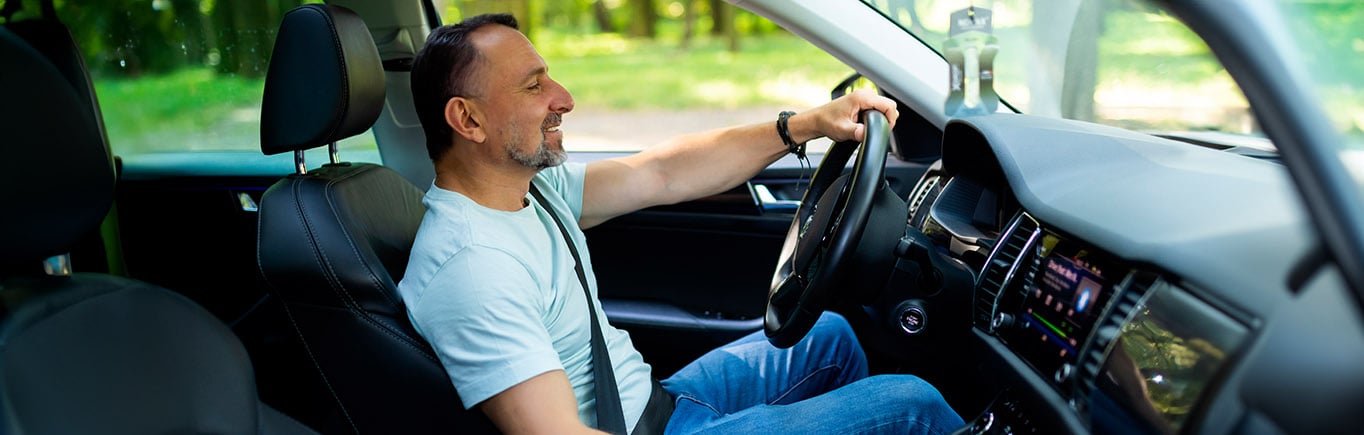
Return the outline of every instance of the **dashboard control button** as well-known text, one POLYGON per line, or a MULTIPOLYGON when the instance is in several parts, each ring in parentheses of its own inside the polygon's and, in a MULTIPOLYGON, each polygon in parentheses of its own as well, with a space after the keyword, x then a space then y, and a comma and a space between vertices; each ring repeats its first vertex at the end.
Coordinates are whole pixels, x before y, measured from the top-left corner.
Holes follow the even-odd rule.
POLYGON ((972 432, 978 435, 985 434, 992 429, 994 422, 994 414, 988 411, 976 420, 972 427, 972 432))
POLYGON ((899 325, 904 332, 910 335, 916 335, 922 332, 926 325, 927 317, 922 307, 915 305, 902 306, 898 318, 899 325))
POLYGON ((991 320, 991 330, 997 332, 1005 329, 1009 329, 1015 326, 1015 319, 1012 314, 1004 313, 999 313, 991 320))
POLYGON ((1064 387, 1067 386, 1072 379, 1073 371, 1073 365, 1068 363, 1063 363, 1056 371, 1054 374, 1054 379, 1057 384, 1064 387))

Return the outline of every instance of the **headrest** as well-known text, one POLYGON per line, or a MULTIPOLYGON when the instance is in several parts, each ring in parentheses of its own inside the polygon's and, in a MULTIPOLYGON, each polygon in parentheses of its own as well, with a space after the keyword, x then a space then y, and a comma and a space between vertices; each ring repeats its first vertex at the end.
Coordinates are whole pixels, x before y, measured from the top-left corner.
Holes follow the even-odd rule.
POLYGON ((87 102, 94 114, 96 123, 104 140, 106 152, 108 152, 107 139, 104 135, 103 122, 95 91, 90 79, 84 56, 67 27, 56 19, 33 19, 6 23, 5 27, 46 57, 69 81, 78 98, 87 102))
POLYGON ((98 125, 88 102, 81 99, 66 76, 35 49, 7 29, 0 28, 0 80, 0 152, 5 156, 0 161, 0 202, 5 210, 0 216, 0 267, 33 263, 54 255, 65 253, 81 238, 96 228, 106 215, 113 200, 115 177, 98 125))
POLYGON ((376 46, 366 25, 355 13, 343 7, 315 4, 309 4, 296 8, 285 15, 276 39, 265 84, 261 116, 261 149, 266 155, 313 148, 361 133, 372 126, 384 104, 385 82, 382 65, 376 46))

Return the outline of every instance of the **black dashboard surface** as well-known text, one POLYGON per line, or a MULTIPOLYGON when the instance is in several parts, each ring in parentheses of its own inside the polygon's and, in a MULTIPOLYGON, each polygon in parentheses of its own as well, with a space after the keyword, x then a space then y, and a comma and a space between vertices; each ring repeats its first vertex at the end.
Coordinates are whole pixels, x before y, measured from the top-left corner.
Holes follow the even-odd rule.
MULTIPOLYGON (((1292 314, 1316 305, 1325 293, 1338 299, 1335 271, 1302 277, 1298 266, 1311 256, 1317 239, 1285 169, 1275 162, 1094 124, 1013 114, 997 114, 953 120, 945 127, 942 160, 921 182, 910 207, 910 223, 959 260, 976 267, 979 274, 973 294, 973 333, 981 347, 994 398, 981 416, 999 415, 1003 421, 1032 421, 1034 433, 1134 431, 1143 421, 1155 423, 1133 433, 1224 432, 1255 425, 1263 415, 1281 424, 1301 414, 1335 415, 1351 406, 1299 406, 1254 387, 1264 382, 1251 377, 1302 378, 1293 388, 1337 391, 1335 397, 1352 396, 1351 390, 1283 366, 1281 355, 1287 347, 1358 353, 1360 346, 1321 339, 1283 340, 1296 318, 1292 314), (1080 316, 1090 302, 1103 312, 1080 316), (983 250, 989 258, 972 258, 983 250)), ((1332 314, 1322 324, 1357 325, 1359 318, 1332 314)), ((1317 418, 1297 427, 1336 427, 1317 418)), ((1337 375, 1358 372, 1322 363, 1337 375)))
POLYGON ((1302 208, 1284 169, 1277 164, 1119 129, 1078 122, 1011 114, 997 114, 951 121, 944 134, 943 169, 950 175, 1005 182, 1021 206, 1039 220, 1132 262, 1154 265, 1210 293, 1206 295, 1259 318, 1291 294, 1286 288, 1294 263, 1308 252, 1312 238, 1302 208))

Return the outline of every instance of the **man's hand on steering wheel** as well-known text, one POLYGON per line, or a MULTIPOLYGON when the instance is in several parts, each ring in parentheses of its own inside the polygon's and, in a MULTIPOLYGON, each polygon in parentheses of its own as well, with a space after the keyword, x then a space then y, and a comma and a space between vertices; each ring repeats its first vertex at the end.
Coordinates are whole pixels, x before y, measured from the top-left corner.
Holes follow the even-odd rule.
POLYGON ((852 141, 863 141, 865 134, 865 127, 860 121, 861 113, 866 110, 877 110, 884 114, 893 128, 898 117, 897 103, 868 89, 860 89, 820 106, 797 115, 814 117, 814 131, 792 131, 792 136, 796 141, 801 142, 820 137, 827 137, 835 142, 852 141))
MULTIPOLYGON (((895 102, 862 89, 805 113, 815 117, 815 126, 836 142, 825 155, 810 183, 788 231, 770 288, 764 326, 769 341, 779 347, 789 347, 803 338, 820 314, 840 299, 869 287, 867 278, 875 279, 892 249, 896 231, 903 231, 904 202, 885 187, 884 166, 889 147, 890 123, 898 114, 895 102), (851 172, 844 176, 844 167, 858 149, 862 149, 851 172), (890 212, 874 213, 874 208, 890 212)), ((793 132, 801 140, 810 139, 793 132)))

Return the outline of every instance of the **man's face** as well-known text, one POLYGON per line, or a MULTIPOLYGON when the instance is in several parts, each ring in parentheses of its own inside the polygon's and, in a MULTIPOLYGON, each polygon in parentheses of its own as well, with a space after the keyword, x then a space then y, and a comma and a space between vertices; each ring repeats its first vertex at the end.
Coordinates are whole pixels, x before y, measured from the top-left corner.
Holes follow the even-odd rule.
POLYGON ((567 158, 562 144, 563 134, 559 129, 562 115, 572 110, 575 104, 567 90, 549 77, 546 63, 526 38, 514 29, 498 25, 491 25, 476 30, 474 36, 474 45, 481 51, 482 66, 473 78, 474 83, 482 82, 480 96, 474 98, 483 108, 489 143, 502 146, 508 158, 528 168, 541 169, 562 164, 567 158))

